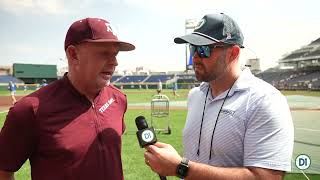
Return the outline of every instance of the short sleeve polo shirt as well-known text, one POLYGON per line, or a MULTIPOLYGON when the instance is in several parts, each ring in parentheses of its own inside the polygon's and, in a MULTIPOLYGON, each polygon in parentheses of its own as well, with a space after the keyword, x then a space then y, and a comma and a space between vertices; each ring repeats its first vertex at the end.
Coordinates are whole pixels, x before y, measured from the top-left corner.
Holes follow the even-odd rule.
POLYGON ((121 160, 121 137, 125 129, 124 120, 124 114, 127 108, 127 103, 126 96, 121 92, 111 85, 102 89, 99 94, 92 103, 79 93, 72 85, 66 76, 58 80, 23 98, 10 109, 3 127, 0 133, 0 169, 3 170, 13 172, 17 171, 28 158, 30 160, 31 168, 31 175, 33 180, 66 180, 86 180, 91 179, 100 180, 104 179, 122 180, 123 176, 121 160))
POLYGON ((293 126, 290 110, 285 97, 276 89, 267 83, 253 76, 247 67, 241 74, 231 89, 223 106, 222 104, 228 90, 216 97, 212 97, 210 92, 205 105, 205 98, 210 84, 204 83, 190 91, 188 101, 188 109, 187 120, 184 129, 183 134, 184 156, 193 161, 221 167, 257 167, 285 171, 291 171, 291 159, 294 139, 293 126), (215 129, 214 127, 218 113, 222 107, 215 129), (203 111, 204 111, 202 130, 200 127, 203 111), (211 150, 211 159, 209 158, 211 150), (202 132, 200 136, 200 128, 202 132), (197 153, 199 148, 199 156, 197 153))

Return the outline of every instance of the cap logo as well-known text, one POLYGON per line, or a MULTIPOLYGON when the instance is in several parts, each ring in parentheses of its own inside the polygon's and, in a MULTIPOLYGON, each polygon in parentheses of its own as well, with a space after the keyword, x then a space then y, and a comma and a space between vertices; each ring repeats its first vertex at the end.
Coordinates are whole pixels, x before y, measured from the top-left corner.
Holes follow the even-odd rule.
POLYGON ((115 27, 114 29, 110 23, 105 23, 106 27, 108 32, 110 32, 114 35, 117 36, 117 32, 116 34, 115 27))
POLYGON ((195 29, 196 30, 200 28, 205 24, 206 20, 205 19, 201 19, 196 26, 195 29))
POLYGON ((231 39, 232 39, 231 33, 226 33, 227 37, 226 36, 226 40, 231 39))

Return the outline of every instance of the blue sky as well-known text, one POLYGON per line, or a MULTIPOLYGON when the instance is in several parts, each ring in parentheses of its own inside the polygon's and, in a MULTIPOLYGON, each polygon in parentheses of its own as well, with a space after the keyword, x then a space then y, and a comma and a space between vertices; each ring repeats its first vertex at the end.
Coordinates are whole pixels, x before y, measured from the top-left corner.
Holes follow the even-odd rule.
POLYGON ((201 19, 204 14, 224 12, 237 21, 245 36, 244 45, 249 48, 243 50, 241 57, 242 61, 256 57, 260 58, 263 69, 273 66, 284 54, 301 47, 320 37, 319 9, 320 2, 315 0, 296 1, 292 0, 227 0, 221 1, 207 0, 91 0, 0 0, 0 20, 1 24, 0 33, 0 65, 10 65, 14 63, 33 63, 56 64, 60 66, 66 65, 64 52, 63 45, 66 32, 73 21, 87 17, 100 17, 109 21, 117 28, 119 39, 131 42, 136 45, 136 50, 132 52, 123 52, 118 55, 119 70, 132 69, 138 66, 143 66, 154 71, 185 70, 185 46, 173 44, 173 38, 185 34, 184 25, 185 19, 201 19))

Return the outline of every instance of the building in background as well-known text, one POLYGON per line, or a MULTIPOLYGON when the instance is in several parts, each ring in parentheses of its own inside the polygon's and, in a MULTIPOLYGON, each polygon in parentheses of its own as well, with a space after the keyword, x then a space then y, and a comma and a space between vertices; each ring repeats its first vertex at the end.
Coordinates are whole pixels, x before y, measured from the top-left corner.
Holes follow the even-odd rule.
POLYGON ((250 69, 253 74, 257 74, 261 72, 260 63, 260 59, 258 58, 254 58, 252 59, 248 59, 246 63, 246 66, 250 68, 250 69))
POLYGON ((299 49, 295 50, 290 53, 285 55, 282 59, 279 60, 279 68, 282 69, 293 69, 297 70, 298 69, 302 69, 318 67, 320 66, 320 38, 319 38, 314 41, 313 41, 309 44, 304 46, 299 49))
POLYGON ((57 66, 55 65, 32 64, 26 64, 14 63, 13 66, 13 76, 23 81, 27 84, 40 84, 44 78, 49 83, 55 80, 57 80, 57 66))

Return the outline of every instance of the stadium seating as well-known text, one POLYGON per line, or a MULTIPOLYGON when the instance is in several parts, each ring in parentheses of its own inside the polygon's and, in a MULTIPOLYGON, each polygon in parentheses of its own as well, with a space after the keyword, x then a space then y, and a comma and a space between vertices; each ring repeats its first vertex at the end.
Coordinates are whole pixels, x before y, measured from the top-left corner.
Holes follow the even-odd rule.
POLYGON ((113 76, 112 77, 111 82, 116 82, 122 78, 124 76, 120 75, 115 75, 113 76))
POLYGON ((24 83, 24 82, 12 76, 6 75, 0 75, 0 83, 9 83, 9 81, 11 81, 15 83, 24 83))
POLYGON ((173 79, 174 75, 173 74, 169 75, 154 75, 148 76, 150 77, 143 82, 150 82, 148 83, 154 82, 158 82, 160 80, 162 82, 167 82, 165 81, 173 79))
POLYGON ((301 89, 310 89, 310 83, 312 86, 312 90, 320 90, 320 84, 319 86, 320 76, 320 37, 309 44, 304 46, 299 49, 293 51, 287 55, 283 58, 279 60, 279 68, 270 69, 259 74, 257 76, 272 84, 279 89, 292 89, 296 90, 301 89))
POLYGON ((129 76, 125 76, 120 79, 117 79, 119 80, 115 82, 119 83, 133 83, 131 82, 136 83, 142 82, 149 76, 145 75, 127 75, 129 76))
POLYGON ((318 39, 310 43, 311 44, 309 45, 320 44, 320 38, 318 38, 318 39))
POLYGON ((308 84, 312 82, 312 89, 319 89, 320 87, 320 71, 316 70, 310 71, 312 70, 301 70, 295 71, 291 70, 283 71, 280 70, 276 72, 262 72, 256 76, 275 86, 276 88, 281 89, 296 89, 294 90, 303 89, 308 89, 308 84))
POLYGON ((320 49, 316 49, 318 50, 313 51, 306 55, 306 57, 316 56, 320 56, 320 49))
POLYGON ((189 79, 196 80, 195 74, 178 74, 177 77, 179 79, 189 79))
POLYGON ((320 73, 319 71, 313 72, 309 72, 305 71, 307 72, 303 72, 301 76, 294 78, 289 80, 288 83, 304 82, 309 82, 313 80, 314 79, 318 79, 320 77, 320 73))
POLYGON ((285 57, 284 60, 289 59, 293 59, 302 57, 307 53, 305 52, 296 52, 298 53, 293 53, 285 57))
POLYGON ((317 80, 313 82, 312 83, 312 88, 315 89, 320 89, 320 79, 317 80))

